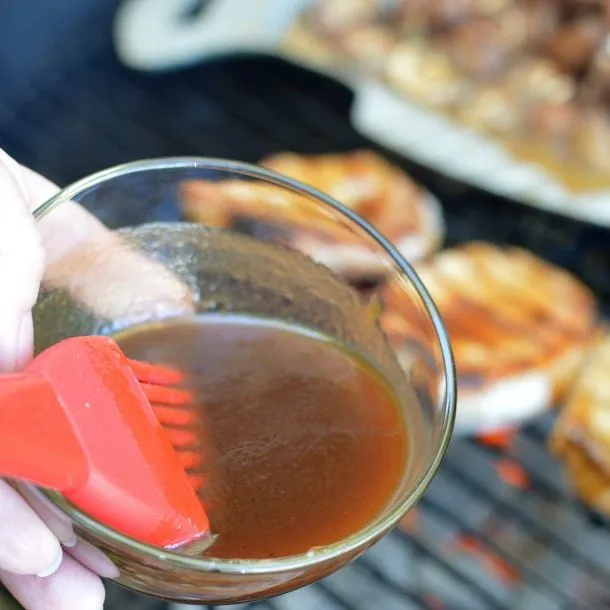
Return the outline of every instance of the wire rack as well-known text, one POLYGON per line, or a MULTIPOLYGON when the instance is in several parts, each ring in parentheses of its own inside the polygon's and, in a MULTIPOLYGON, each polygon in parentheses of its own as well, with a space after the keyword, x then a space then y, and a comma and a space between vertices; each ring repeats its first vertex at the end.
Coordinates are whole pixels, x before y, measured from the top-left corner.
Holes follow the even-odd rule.
MULTIPOLYGON (((135 74, 119 65, 110 47, 109 20, 113 2, 99 14, 92 11, 77 50, 46 70, 43 77, 19 82, 19 99, 9 104, 0 100, 0 146, 23 162, 62 185, 107 166, 138 158, 178 155, 219 156, 254 162, 265 155, 280 150, 314 153, 369 147, 377 149, 409 171, 442 199, 447 219, 449 244, 475 239, 521 245, 575 272, 595 290, 606 313, 610 311, 610 251, 609 232, 490 196, 441 177, 376 146, 354 131, 349 123, 350 91, 326 79, 269 57, 237 58, 157 76, 135 74)), ((511 439, 498 439, 497 444, 455 438, 440 472, 418 507, 398 529, 352 565, 320 583, 274 600, 237 607, 249 610, 415 610, 561 610, 610 608, 610 529, 603 519, 587 511, 563 486, 560 469, 545 450, 545 440, 554 415, 550 413, 511 439)), ((128 209, 118 218, 102 207, 92 210, 111 227, 178 217, 175 208, 128 209)), ((131 594, 109 585, 107 609, 170 610, 166 604, 131 594)))

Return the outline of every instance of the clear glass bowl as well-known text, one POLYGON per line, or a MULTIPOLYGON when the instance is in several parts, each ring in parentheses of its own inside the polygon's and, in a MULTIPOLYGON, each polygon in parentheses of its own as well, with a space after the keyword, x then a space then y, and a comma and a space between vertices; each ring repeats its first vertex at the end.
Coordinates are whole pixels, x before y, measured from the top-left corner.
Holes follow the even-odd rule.
POLYGON ((384 511, 364 529, 336 543, 297 556, 260 560, 193 558, 142 544, 99 523, 54 492, 32 489, 55 519, 69 520, 78 535, 82 560, 102 567, 100 571, 128 588, 165 599, 212 604, 235 603, 282 593, 324 577, 358 556, 395 526, 420 497, 438 470, 451 436, 455 407, 455 376, 449 342, 435 306, 415 272, 391 244, 353 212, 318 191, 265 170, 237 162, 194 158, 175 158, 134 162, 102 171, 69 186, 34 212, 44 224, 70 200, 104 213, 137 221, 135 210, 160 210, 173 215, 187 197, 191 213, 222 229, 180 222, 154 223, 120 230, 110 238, 86 237, 52 263, 34 312, 37 351, 69 336, 111 333, 143 320, 175 315, 192 307, 197 311, 231 311, 269 316, 309 326, 363 352, 377 364, 404 403, 411 453, 400 488, 384 511), (398 364, 379 325, 380 295, 388 284, 404 294, 405 314, 420 331, 409 352, 409 370, 398 364), (367 291, 354 289, 354 284, 367 285, 367 291), (358 265, 345 264, 356 257, 358 265), (323 264, 312 264, 311 255, 323 264))

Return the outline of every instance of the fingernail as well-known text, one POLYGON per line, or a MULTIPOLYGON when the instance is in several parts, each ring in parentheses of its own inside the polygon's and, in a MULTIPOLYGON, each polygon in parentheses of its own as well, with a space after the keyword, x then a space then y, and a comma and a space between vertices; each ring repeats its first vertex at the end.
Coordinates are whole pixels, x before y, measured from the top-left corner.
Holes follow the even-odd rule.
POLYGON ((11 319, 2 320, 2 325, 0 328, 0 370, 5 373, 11 373, 22 370, 31 360, 33 352, 33 329, 31 313, 27 313, 22 315, 12 316, 11 319))
POLYGON ((12 316, 4 315, 1 316, 0 327, 0 371, 4 373, 14 373, 17 369, 17 356, 19 349, 19 338, 21 326, 21 319, 13 314, 12 316))
POLYGON ((63 552, 60 545, 59 552, 55 560, 48 569, 39 572, 36 576, 43 578, 50 576, 58 570, 61 564, 63 557, 63 552))
POLYGON ((33 342, 34 338, 32 317, 31 313, 27 313, 20 319, 17 347, 17 357, 16 362, 17 370, 22 370, 31 361, 33 354, 33 342))
POLYGON ((78 541, 76 535, 72 532, 71 536, 64 540, 60 540, 62 546, 69 548, 71 548, 75 547, 78 541))
POLYGON ((100 550, 84 540, 80 539, 76 546, 66 551, 70 556, 96 574, 103 578, 114 579, 120 577, 120 571, 108 557, 100 550))

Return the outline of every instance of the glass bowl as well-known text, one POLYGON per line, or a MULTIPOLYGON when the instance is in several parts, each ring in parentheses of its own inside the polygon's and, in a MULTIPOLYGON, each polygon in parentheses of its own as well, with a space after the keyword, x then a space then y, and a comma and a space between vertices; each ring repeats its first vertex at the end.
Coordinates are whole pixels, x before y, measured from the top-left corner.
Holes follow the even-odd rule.
POLYGON ((102 574, 135 591, 174 601, 210 604, 237 603, 283 593, 325 577, 359 555, 395 526, 418 500, 438 470, 450 439, 456 406, 454 367, 448 339, 434 304, 415 272, 391 244, 350 210, 320 192, 269 171, 237 162, 198 158, 175 158, 139 161, 104 170, 66 188, 35 211, 42 224, 73 200, 107 218, 134 223, 149 214, 177 220, 186 201, 189 214, 213 226, 180 222, 153 223, 119 230, 110 237, 83 239, 50 265, 34 313, 37 352, 69 336, 113 333, 140 321, 173 316, 187 312, 228 311, 269 316, 311 327, 365 353, 378 366, 402 401, 409 432, 409 456, 401 485, 384 511, 365 528, 335 543, 295 556, 256 560, 196 558, 142 544, 101 524, 52 491, 28 488, 46 506, 42 513, 71 524, 80 540, 75 555, 102 574), (404 294, 405 313, 420 332, 410 348, 408 369, 403 355, 399 365, 378 323, 387 285, 404 294))

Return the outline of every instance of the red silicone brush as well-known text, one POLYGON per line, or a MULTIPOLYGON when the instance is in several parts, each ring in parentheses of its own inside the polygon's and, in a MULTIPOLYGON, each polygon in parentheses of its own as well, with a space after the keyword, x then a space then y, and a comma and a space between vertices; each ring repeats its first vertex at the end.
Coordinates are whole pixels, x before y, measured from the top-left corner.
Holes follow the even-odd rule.
POLYGON ((177 453, 151 405, 159 403, 161 411, 189 402, 189 392, 171 386, 181 382, 181 373, 163 367, 128 360, 113 339, 102 337, 79 337, 62 341, 37 356, 24 373, 0 377, 0 474, 57 490, 81 509, 101 522, 127 535, 156 546, 173 547, 191 542, 209 534, 208 519, 177 453))

